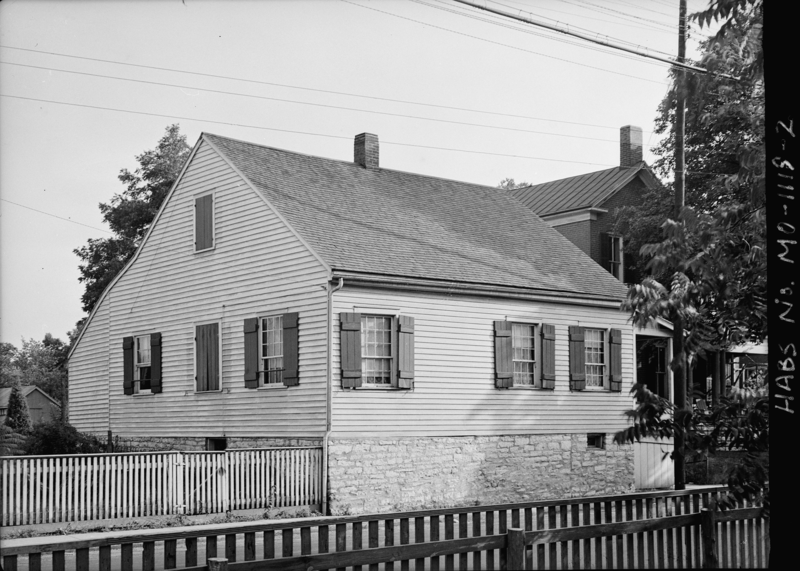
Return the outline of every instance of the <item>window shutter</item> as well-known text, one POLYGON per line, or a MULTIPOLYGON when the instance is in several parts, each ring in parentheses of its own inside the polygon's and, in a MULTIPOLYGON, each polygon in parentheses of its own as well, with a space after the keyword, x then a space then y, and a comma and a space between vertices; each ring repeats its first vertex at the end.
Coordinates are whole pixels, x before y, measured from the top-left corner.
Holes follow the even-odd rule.
POLYGON ((197 391, 212 391, 219 390, 219 326, 216 322, 211 324, 201 325, 196 326, 196 349, 197 391))
POLYGON ((299 314, 295 312, 283 314, 282 318, 283 324, 283 384, 286 386, 294 386, 299 385, 299 330, 298 326, 299 314))
POLYGON ((258 388, 260 356, 259 351, 260 346, 259 339, 259 318, 248 318, 244 320, 244 374, 245 388, 254 389, 258 388))
POLYGON ((611 240, 609 234, 601 231, 600 236, 600 263, 604 269, 611 272, 611 267, 610 263, 611 259, 611 240))
POLYGON ((507 321, 494 321, 495 359, 495 384, 497 388, 509 388, 513 386, 513 360, 512 337, 512 323, 507 321))
POLYGON ((542 365, 541 376, 541 388, 546 389, 555 389, 555 327, 544 323, 541 327, 541 361, 542 365))
POLYGON ((123 386, 125 395, 133 395, 134 360, 134 342, 133 337, 123 337, 123 386))
POLYGON ((341 331, 340 348, 341 366, 342 388, 357 388, 362 386, 362 366, 361 343, 361 313, 340 313, 340 319, 341 331))
POLYGON ((195 199, 195 251, 207 249, 213 246, 213 195, 205 195, 195 199))
POLYGON ((151 372, 150 389, 153 394, 162 393, 162 338, 160 333, 150 333, 150 340, 151 362, 151 372))
POLYGON ((413 388, 414 376, 414 317, 406 316, 399 316, 398 320, 398 333, 397 337, 398 341, 398 388, 407 389, 413 388))
POLYGON ((570 374, 570 390, 583 390, 585 387, 585 361, 584 332, 582 327, 576 326, 569 326, 569 333, 570 374))
POLYGON ((621 330, 613 328, 610 332, 609 344, 610 360, 610 391, 622 392, 622 364, 621 343, 622 337, 621 330))

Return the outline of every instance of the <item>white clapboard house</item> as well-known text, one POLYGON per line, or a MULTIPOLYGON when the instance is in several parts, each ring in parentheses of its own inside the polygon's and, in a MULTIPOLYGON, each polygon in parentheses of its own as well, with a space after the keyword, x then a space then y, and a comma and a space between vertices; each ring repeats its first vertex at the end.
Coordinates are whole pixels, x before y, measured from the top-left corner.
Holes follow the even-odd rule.
POLYGON ((620 307, 626 286, 503 189, 380 168, 378 138, 370 133, 356 136, 354 162, 311 156, 203 133, 133 259, 101 295, 69 357, 69 420, 78 430, 118 436, 137 448, 186 450, 322 444, 330 509, 365 511, 611 493, 631 489, 634 477, 633 448, 613 445, 612 434, 628 424, 622 413, 632 405, 629 390, 634 378, 634 330, 620 307))

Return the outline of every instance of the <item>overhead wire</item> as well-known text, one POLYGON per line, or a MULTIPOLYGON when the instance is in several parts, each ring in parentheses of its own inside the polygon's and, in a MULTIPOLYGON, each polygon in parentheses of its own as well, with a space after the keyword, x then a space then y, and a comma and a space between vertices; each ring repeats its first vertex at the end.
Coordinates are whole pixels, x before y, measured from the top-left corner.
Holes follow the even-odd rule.
POLYGON ((470 108, 428 103, 353 93, 322 89, 244 78, 155 66, 89 57, 6 45, 0 45, 1 48, 23 51, 81 60, 98 62, 139 68, 227 80, 307 91, 398 103, 435 108, 469 112, 522 119, 535 120, 617 130, 619 127, 546 118, 470 108))
POLYGON ((67 218, 59 216, 21 204, 2 198, 0 198, 1 201, 23 208, 30 210, 65 221, 69 222, 89 228, 102 232, 113 235, 113 233, 106 230, 102 229, 80 222, 67 218))
POLYGON ((326 108, 406 118, 443 123, 528 133, 574 138, 613 143, 617 143, 617 140, 582 136, 510 127, 474 123, 444 119, 426 117, 389 112, 347 107, 335 105, 301 101, 221 90, 147 80, 129 78, 55 68, 10 62, 0 60, 1 64, 58 72, 137 83, 186 89, 250 98, 326 108))
MULTIPOLYGON (((58 101, 0 93, 0 97, 4 97, 17 99, 78 107, 165 118, 217 124, 304 135, 348 140, 352 140, 351 137, 312 132, 261 126, 199 118, 182 116, 174 114, 162 114, 99 106, 58 101)), ((475 150, 414 144, 382 140, 382 144, 457 152, 494 156, 548 161, 609 167, 615 166, 605 163, 598 163, 568 159, 557 159, 524 155, 516 155, 475 150)))
MULTIPOLYGON (((601 53, 636 61, 642 63, 659 66, 669 65, 663 62, 659 62, 645 59, 629 54, 585 42, 576 41, 560 35, 553 35, 527 28, 523 28, 509 24, 501 19, 501 17, 490 13, 470 11, 465 5, 463 11, 429 4, 421 0, 410 0, 410 1, 436 9, 460 15, 461 16, 495 25, 528 34, 544 38, 595 51, 601 53)), ((442 0, 432 0, 441 4, 442 0)), ((664 54, 669 56, 672 54, 664 54)))
MULTIPOLYGON (((627 19, 631 18, 651 23, 660 26, 673 29, 674 25, 644 17, 638 16, 628 12, 624 12, 603 6, 601 6, 585 0, 579 0, 580 4, 588 6, 593 6, 601 10, 605 10, 614 14, 619 14, 618 18, 627 19)), ((573 3, 566 0, 562 0, 568 3, 573 3)))
POLYGON ((652 80, 638 76, 632 75, 582 63, 523 48, 490 40, 462 32, 424 22, 375 8, 366 6, 347 0, 340 0, 340 1, 365 9, 381 13, 437 29, 489 43, 537 55, 572 64, 639 80, 667 86, 668 82, 652 80))

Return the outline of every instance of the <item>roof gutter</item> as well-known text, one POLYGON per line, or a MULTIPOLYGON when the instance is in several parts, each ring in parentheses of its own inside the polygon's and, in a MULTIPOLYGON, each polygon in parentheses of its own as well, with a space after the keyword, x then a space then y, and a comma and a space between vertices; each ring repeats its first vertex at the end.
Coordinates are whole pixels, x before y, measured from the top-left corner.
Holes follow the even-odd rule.
POLYGON ((526 290, 514 287, 439 281, 393 276, 360 274, 334 270, 333 279, 347 278, 349 285, 408 291, 443 293, 449 295, 474 295, 500 298, 563 303, 574 305, 619 309, 623 296, 615 297, 598 296, 589 294, 565 292, 553 292, 545 290, 526 290))

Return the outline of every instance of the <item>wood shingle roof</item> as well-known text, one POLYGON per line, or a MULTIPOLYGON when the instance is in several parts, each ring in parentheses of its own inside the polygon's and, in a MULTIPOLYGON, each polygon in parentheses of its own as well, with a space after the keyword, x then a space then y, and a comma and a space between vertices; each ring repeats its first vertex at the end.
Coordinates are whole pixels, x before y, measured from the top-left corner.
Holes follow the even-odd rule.
POLYGON ((364 168, 354 163, 305 155, 205 133, 204 137, 250 182, 333 270, 359 273, 522 288, 560 294, 579 294, 608 299, 621 299, 627 291, 623 285, 554 229, 502 189, 381 168, 364 168))

